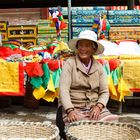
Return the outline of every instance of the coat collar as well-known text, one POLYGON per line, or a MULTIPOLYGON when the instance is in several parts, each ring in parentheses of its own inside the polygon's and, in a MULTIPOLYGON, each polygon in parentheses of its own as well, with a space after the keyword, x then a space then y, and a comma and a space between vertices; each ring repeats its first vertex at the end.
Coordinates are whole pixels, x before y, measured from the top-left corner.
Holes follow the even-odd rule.
POLYGON ((90 70, 88 74, 87 74, 86 70, 82 64, 82 63, 78 57, 77 55, 75 56, 76 64, 77 69, 78 69, 87 75, 89 75, 95 72, 96 70, 97 72, 97 63, 95 59, 94 58, 93 56, 92 58, 92 62, 90 70))

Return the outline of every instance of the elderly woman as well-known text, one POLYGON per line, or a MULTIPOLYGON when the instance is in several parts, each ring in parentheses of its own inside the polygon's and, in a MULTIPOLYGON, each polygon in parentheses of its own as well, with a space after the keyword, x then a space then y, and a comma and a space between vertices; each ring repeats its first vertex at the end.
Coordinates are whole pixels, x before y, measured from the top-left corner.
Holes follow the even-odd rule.
POLYGON ((60 91, 59 106, 59 110, 61 107, 62 111, 62 114, 64 125, 66 125, 71 122, 75 121, 84 120, 98 120, 102 121, 117 120, 119 116, 115 115, 111 114, 111 113, 106 107, 109 97, 107 78, 100 63, 94 59, 93 55, 97 55, 103 53, 104 49, 104 48, 97 40, 97 36, 95 32, 89 30, 85 30, 80 33, 78 38, 70 40, 68 44, 70 48, 75 50, 76 52, 76 56, 70 57, 65 63, 64 67, 63 67, 61 76, 60 81, 60 91))

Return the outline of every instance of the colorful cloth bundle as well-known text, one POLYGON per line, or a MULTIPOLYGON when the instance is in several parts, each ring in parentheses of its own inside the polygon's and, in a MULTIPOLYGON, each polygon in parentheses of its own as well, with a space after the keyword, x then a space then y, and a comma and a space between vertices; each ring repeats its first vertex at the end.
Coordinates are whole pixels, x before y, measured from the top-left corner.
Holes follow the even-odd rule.
POLYGON ((128 85, 124 79, 123 74, 124 74, 122 70, 123 66, 121 61, 118 59, 109 59, 111 60, 98 59, 98 60, 103 66, 104 70, 107 75, 108 79, 109 93, 110 91, 110 98, 111 98, 118 101, 124 101, 124 96, 129 96, 131 92, 130 90, 130 86, 128 85))
POLYGON ((59 97, 58 96, 58 92, 59 82, 61 72, 62 62, 58 60, 55 61, 55 64, 51 65, 51 62, 54 62, 50 60, 47 65, 47 63, 42 64, 30 63, 26 65, 25 69, 28 75, 31 76, 31 80, 30 82, 32 85, 34 89, 33 92, 33 96, 38 100, 42 98, 43 99, 49 102, 53 102, 55 98, 59 97), (36 70, 32 71, 32 69, 33 68, 36 70), (52 68, 53 65, 54 68, 52 68), (51 68, 51 71, 50 69, 51 68))

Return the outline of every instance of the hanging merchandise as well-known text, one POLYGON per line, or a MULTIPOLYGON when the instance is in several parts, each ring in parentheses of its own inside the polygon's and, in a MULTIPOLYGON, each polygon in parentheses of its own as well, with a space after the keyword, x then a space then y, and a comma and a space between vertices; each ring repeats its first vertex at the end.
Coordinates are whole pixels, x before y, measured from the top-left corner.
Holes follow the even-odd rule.
POLYGON ((96 16, 95 18, 94 16, 93 22, 92 29, 97 35, 99 33, 100 27, 100 17, 96 16))
POLYGON ((42 85, 44 89, 46 89, 50 78, 50 73, 49 69, 48 64, 44 63, 42 66, 42 68, 44 72, 43 76, 42 77, 42 81, 43 81, 42 85))
POLYGON ((103 15, 103 19, 101 19, 101 23, 100 27, 102 32, 109 31, 110 29, 110 24, 106 17, 106 15, 103 15))
POLYGON ((41 76, 45 73, 43 71, 41 65, 41 64, 34 62, 29 62, 31 63, 27 63, 25 67, 25 71, 27 72, 28 76, 32 77, 41 76))
POLYGON ((17 62, 13 62, 15 63, 11 62, 1 61, 0 64, 0 71, 1 75, 0 80, 0 96, 24 96, 25 92, 24 85, 24 72, 23 74, 24 70, 23 63, 17 62))
POLYGON ((45 90, 41 85, 39 88, 35 88, 33 91, 33 96, 38 100, 42 98, 42 96, 43 98, 45 94, 45 90))
POLYGON ((42 81, 41 77, 37 76, 38 77, 31 77, 31 81, 29 82, 34 86, 32 87, 38 88, 42 85, 43 81, 42 81))
POLYGON ((66 23, 64 21, 62 13, 60 9, 60 8, 59 6, 57 10, 51 9, 49 11, 52 17, 52 20, 56 28, 57 38, 59 40, 61 40, 61 30, 62 30, 67 27, 66 23))
MULTIPOLYGON (((30 82, 33 86, 33 96, 38 100, 42 99, 41 98, 47 101, 48 102, 52 102, 56 99, 54 98, 58 98, 59 86, 60 77, 62 64, 60 63, 62 62, 57 60, 56 62, 58 63, 58 67, 55 71, 51 71, 46 63, 42 64, 43 74, 44 72, 43 76, 37 76, 31 77, 31 81, 30 82)), ((28 68, 29 70, 29 66, 28 64, 28 68)))

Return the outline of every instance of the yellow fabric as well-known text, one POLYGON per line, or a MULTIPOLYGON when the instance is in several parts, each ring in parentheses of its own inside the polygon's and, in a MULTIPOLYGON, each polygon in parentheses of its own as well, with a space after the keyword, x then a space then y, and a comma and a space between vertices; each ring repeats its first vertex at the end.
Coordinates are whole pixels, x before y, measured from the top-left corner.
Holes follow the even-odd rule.
POLYGON ((50 78, 48 83, 47 90, 52 91, 50 92, 55 92, 55 87, 53 81, 52 74, 50 74, 50 78))
POLYGON ((45 93, 45 90, 41 85, 40 88, 37 89, 36 87, 33 91, 33 96, 38 100, 44 97, 45 93))
POLYGON ((46 91, 46 93, 44 97, 42 98, 45 100, 49 102, 53 102, 55 98, 55 92, 50 91, 46 91))
POLYGON ((6 61, 4 62, 0 61, 0 75, 1 73, 0 78, 0 92, 19 92, 19 62, 6 62, 6 61))
POLYGON ((56 96, 56 95, 55 91, 56 93, 53 81, 52 74, 50 74, 50 78, 48 84, 46 93, 43 98, 45 100, 49 102, 53 102, 56 96))
POLYGON ((5 60, 0 58, 0 62, 5 62, 5 60))
POLYGON ((114 96, 112 97, 117 96, 117 92, 115 87, 113 83, 112 77, 110 76, 108 76, 108 83, 110 94, 111 97, 114 96))
POLYGON ((42 97, 40 97, 48 102, 53 102, 55 98, 58 98, 59 90, 60 89, 56 89, 56 92, 48 91, 50 90, 46 91, 46 92, 44 96, 42 97))
POLYGON ((117 56, 111 55, 109 56, 101 56, 101 58, 107 60, 116 59, 120 58, 117 56))
POLYGON ((56 88, 55 97, 58 98, 60 90, 59 88, 56 88))
POLYGON ((126 84, 131 88, 135 88, 140 89, 140 60, 124 60, 123 63, 123 79, 126 84))
POLYGON ((122 60, 136 60, 136 59, 140 60, 140 55, 121 55, 118 57, 122 60))
POLYGON ((131 92, 130 91, 128 86, 123 79, 122 77, 119 81, 117 90, 120 96, 119 99, 119 101, 123 101, 122 100, 124 101, 124 96, 129 96, 131 92))
POLYGON ((58 46, 56 47, 55 48, 53 52, 53 54, 54 54, 59 51, 66 50, 70 50, 67 44, 61 41, 62 42, 58 42, 58 46))
POLYGON ((52 74, 50 74, 50 77, 47 88, 47 92, 41 85, 39 89, 35 88, 33 92, 33 96, 38 100, 42 98, 43 99, 47 101, 48 102, 53 102, 55 98, 58 98, 59 90, 60 89, 55 89, 53 81, 52 74))

